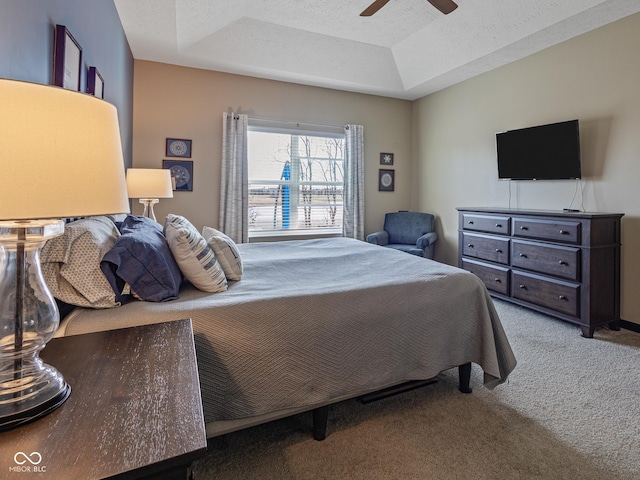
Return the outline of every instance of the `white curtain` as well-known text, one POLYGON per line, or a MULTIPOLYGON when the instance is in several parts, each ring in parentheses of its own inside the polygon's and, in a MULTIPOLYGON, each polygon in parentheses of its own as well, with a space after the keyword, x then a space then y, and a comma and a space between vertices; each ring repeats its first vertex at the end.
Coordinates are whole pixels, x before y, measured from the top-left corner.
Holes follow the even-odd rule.
POLYGON ((364 150, 363 129, 363 125, 347 125, 345 128, 345 136, 346 146, 345 150, 344 181, 343 236, 357 239, 364 240, 364 150))
POLYGON ((235 114, 223 113, 223 133, 220 202, 220 229, 237 243, 246 243, 248 239, 248 170, 247 147, 248 116, 244 114, 235 114))

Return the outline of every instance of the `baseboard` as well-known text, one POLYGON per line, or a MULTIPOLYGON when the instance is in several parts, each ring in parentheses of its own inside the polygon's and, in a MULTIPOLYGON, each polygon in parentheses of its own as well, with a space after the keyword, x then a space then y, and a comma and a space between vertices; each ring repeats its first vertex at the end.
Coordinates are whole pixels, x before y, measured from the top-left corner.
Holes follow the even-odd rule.
POLYGON ((633 331, 637 333, 640 333, 640 324, 635 323, 624 320, 620 320, 620 327, 625 329, 628 330, 633 331))

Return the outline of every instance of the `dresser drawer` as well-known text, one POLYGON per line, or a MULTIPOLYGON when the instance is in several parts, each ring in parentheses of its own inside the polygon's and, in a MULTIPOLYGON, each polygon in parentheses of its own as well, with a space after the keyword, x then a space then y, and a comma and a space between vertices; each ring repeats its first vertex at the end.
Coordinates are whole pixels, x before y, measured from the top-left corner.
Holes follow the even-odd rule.
POLYGON ((463 246, 462 249, 464 256, 472 257, 486 260, 498 263, 509 264, 509 239, 497 237, 474 234, 463 232, 462 237, 463 246))
POLYGON ((467 259, 462 259, 462 268, 474 274, 480 278, 489 290, 505 295, 509 295, 509 268, 491 265, 467 259))
POLYGON ((580 313, 580 285, 542 277, 532 274, 528 274, 524 272, 512 271, 512 297, 538 305, 575 317, 579 317, 580 313))
POLYGON ((462 224, 463 229, 477 231, 507 235, 510 235, 510 217, 505 216, 482 215, 465 213, 462 215, 463 225, 462 224))
POLYGON ((513 236, 518 237, 530 238, 567 243, 579 244, 581 236, 581 221, 566 221, 550 219, 539 219, 521 218, 515 217, 513 220, 513 236))
POLYGON ((512 240, 511 245, 511 265, 515 267, 547 274, 571 280, 580 281, 580 248, 574 247, 569 247, 516 240, 512 240))

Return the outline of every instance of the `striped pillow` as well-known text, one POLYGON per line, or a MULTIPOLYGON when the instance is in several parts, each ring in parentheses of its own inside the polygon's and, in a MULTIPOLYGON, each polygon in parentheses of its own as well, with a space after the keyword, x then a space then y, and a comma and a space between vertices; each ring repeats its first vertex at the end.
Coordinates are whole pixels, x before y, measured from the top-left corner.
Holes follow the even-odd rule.
POLYGON ((172 253, 184 276, 197 288, 204 291, 213 293, 227 290, 227 282, 225 274, 213 251, 208 245, 206 241, 193 225, 185 217, 178 215, 170 214, 165 218, 164 233, 172 253))

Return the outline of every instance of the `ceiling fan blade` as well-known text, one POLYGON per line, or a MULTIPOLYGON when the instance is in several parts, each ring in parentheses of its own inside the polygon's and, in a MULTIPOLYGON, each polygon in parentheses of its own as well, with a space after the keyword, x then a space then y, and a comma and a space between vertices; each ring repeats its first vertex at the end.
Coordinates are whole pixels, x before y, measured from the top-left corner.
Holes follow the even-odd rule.
POLYGON ((431 4, 445 15, 450 13, 455 10, 459 6, 452 0, 428 0, 431 4))
POLYGON ((383 7, 383 6, 387 4, 389 0, 376 0, 359 15, 361 16, 371 16, 374 14, 383 7))

